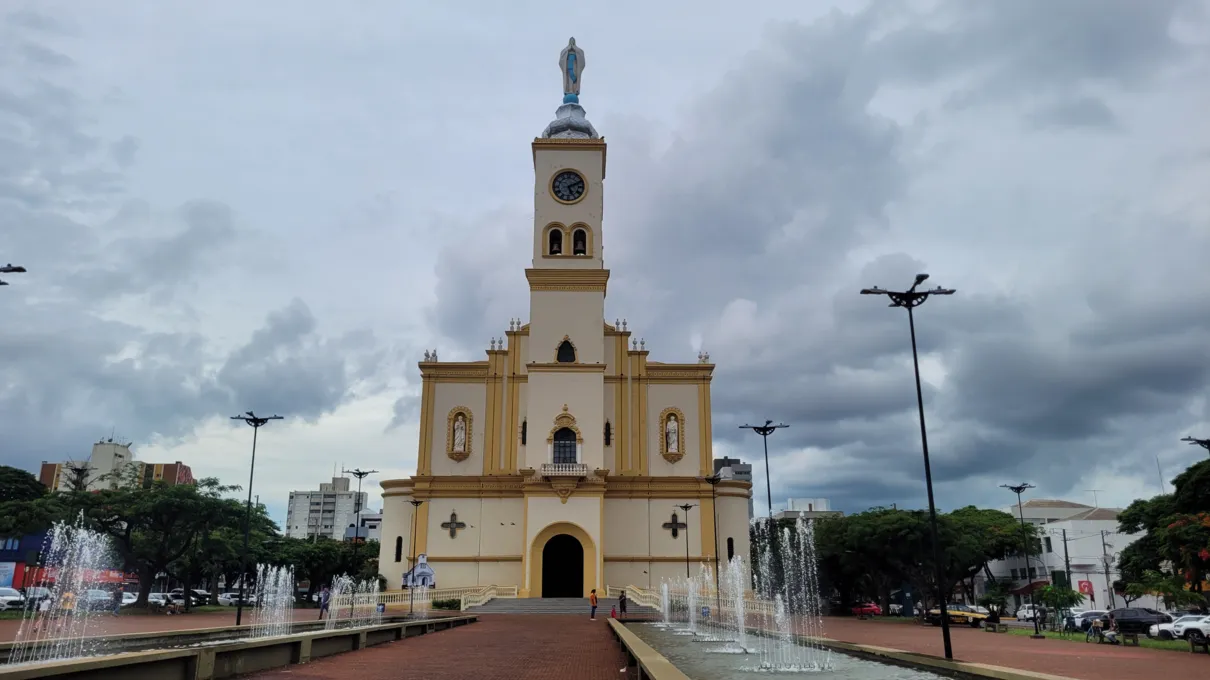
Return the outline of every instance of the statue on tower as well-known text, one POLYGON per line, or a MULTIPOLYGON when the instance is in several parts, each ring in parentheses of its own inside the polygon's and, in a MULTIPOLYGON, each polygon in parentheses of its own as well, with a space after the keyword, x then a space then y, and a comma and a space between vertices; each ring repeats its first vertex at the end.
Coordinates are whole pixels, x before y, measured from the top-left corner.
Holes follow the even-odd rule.
POLYGON ((580 90, 581 77, 585 64, 584 51, 577 47, 574 37, 569 39, 569 44, 561 51, 559 63, 563 75, 564 103, 578 103, 578 97, 580 90))

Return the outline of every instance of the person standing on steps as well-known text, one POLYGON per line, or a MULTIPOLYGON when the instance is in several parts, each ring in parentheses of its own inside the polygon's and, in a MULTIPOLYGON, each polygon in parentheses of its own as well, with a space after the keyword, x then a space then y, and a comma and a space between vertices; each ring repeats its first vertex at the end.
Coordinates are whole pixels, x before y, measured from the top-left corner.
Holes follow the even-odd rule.
POLYGON ((620 594, 618 600, 618 609, 620 614, 625 617, 627 610, 627 600, 625 591, 623 590, 620 594))
POLYGON ((595 620, 595 613, 597 609, 598 605, 598 598, 595 589, 592 589, 590 593, 589 599, 590 607, 590 620, 595 620))

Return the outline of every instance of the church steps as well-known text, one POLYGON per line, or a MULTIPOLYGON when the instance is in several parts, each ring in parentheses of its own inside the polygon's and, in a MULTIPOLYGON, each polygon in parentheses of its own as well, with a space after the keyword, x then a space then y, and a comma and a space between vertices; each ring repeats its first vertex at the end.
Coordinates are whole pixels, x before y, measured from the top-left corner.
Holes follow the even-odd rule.
MULTIPOLYGON (((571 614, 586 615, 589 611, 588 598, 497 598, 480 606, 468 608, 468 612, 476 614, 571 614)), ((613 598, 600 598, 597 613, 599 617, 608 617, 611 608, 617 606, 617 600, 613 598)), ((654 613, 653 609, 637 606, 633 603, 628 603, 628 613, 654 613)))

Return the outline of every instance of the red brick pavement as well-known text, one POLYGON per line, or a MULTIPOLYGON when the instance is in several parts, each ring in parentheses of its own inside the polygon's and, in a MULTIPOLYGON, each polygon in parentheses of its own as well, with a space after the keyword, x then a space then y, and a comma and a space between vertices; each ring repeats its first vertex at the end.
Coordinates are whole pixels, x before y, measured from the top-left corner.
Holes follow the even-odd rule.
MULTIPOLYGON (((234 609, 230 612, 196 613, 176 615, 128 615, 115 617, 102 613, 97 613, 89 623, 87 631, 90 636, 208 628, 231 626, 235 625, 235 614, 234 609)), ((21 623, 20 620, 0 620, 0 642, 14 641, 21 623)), ((294 612, 295 620, 315 620, 318 616, 318 609, 299 609, 294 612)), ((244 624, 252 623, 246 610, 243 619, 244 624)))
MULTIPOLYGON (((951 628, 952 647, 956 660, 1051 674, 1084 680, 1139 680, 1145 678, 1181 678, 1210 677, 1210 658, 1203 654, 1087 643, 1055 639, 1037 640, 1009 634, 994 634, 964 627, 951 628)), ((940 629, 935 627, 840 618, 827 618, 824 627, 824 636, 840 641, 886 647, 943 658, 943 646, 940 629)))
POLYGON ((608 627, 607 616, 591 621, 584 616, 542 615, 482 615, 477 623, 373 647, 360 651, 319 659, 304 665, 288 667, 251 676, 254 680, 319 680, 354 677, 358 680, 394 680, 405 677, 411 680, 623 680, 634 673, 622 674, 626 659, 608 627))

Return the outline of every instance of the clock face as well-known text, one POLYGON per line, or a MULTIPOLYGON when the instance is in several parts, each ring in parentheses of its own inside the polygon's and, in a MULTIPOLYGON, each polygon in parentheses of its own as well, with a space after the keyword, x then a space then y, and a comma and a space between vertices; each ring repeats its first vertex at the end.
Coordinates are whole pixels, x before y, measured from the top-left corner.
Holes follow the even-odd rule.
POLYGON ((578 201, 584 194, 586 190, 586 184, 584 178, 574 171, 562 171, 555 176, 552 181, 552 193, 559 200, 565 203, 572 203, 578 201))

